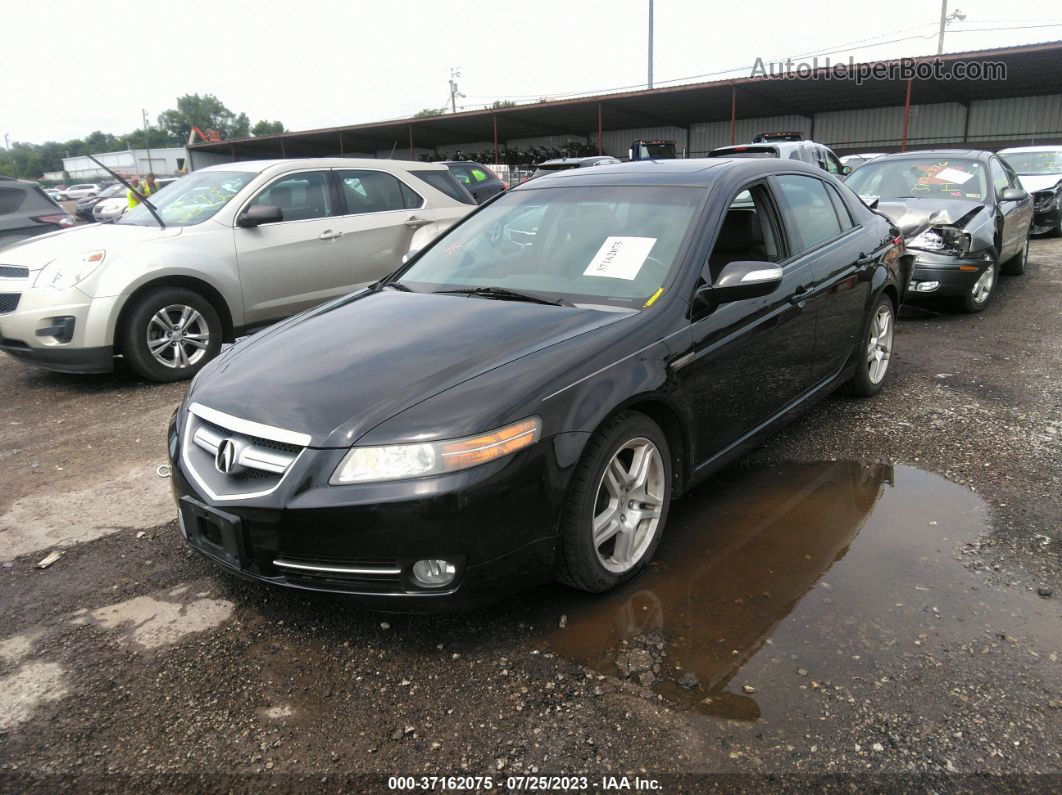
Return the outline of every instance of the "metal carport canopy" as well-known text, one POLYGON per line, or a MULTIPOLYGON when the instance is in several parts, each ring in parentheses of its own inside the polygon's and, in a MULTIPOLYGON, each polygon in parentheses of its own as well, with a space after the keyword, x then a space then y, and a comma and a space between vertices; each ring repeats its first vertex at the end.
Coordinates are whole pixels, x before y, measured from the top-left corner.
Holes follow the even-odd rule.
MULTIPOLYGON (((904 105, 907 80, 870 78, 859 84, 853 79, 750 77, 601 95, 420 118, 410 118, 196 144, 190 149, 244 157, 273 157, 279 149, 287 158, 393 149, 402 154, 412 147, 430 149, 441 145, 494 140, 496 123, 498 144, 517 138, 557 135, 585 136, 598 130, 599 112, 603 131, 648 126, 688 127, 695 123, 729 120, 735 108, 737 119, 791 114, 807 116, 823 112, 904 105)), ((946 64, 957 60, 1006 63, 1006 80, 914 79, 912 97, 914 105, 1062 93, 1062 41, 1007 48, 947 54, 939 57, 946 64)), ((924 56, 913 62, 933 62, 938 56, 924 56)), ((882 65, 901 64, 901 60, 875 62, 882 65)))

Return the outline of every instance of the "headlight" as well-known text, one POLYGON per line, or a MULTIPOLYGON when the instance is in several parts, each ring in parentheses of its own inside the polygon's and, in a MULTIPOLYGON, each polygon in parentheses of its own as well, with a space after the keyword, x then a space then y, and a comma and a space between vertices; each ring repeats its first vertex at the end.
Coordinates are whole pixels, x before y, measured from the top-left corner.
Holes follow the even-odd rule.
POLYGON ((539 418, 530 418, 484 434, 447 441, 366 447, 353 447, 344 457, 329 481, 334 485, 413 478, 447 473, 477 466, 507 456, 538 441, 541 425, 539 418))
POLYGON ((965 254, 969 246, 969 236, 961 230, 953 226, 940 226, 930 228, 925 230, 907 243, 907 247, 930 251, 942 251, 950 254, 961 255, 965 254))
POLYGON ((944 248, 944 242, 942 236, 932 229, 927 229, 911 240, 909 246, 926 250, 939 250, 944 248))
POLYGON ((48 263, 40 272, 34 282, 34 287, 52 287, 59 290, 67 289, 74 286, 83 280, 93 272, 105 258, 105 250, 99 250, 72 255, 62 256, 48 263))

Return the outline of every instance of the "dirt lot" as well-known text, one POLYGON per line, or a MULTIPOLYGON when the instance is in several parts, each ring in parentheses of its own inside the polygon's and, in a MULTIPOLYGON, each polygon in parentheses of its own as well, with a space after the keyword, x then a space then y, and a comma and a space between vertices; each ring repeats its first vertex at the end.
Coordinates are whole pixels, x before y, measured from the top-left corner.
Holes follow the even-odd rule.
POLYGON ((593 599, 557 586, 542 588, 478 613, 452 616, 372 615, 331 600, 263 589, 222 576, 182 544, 166 480, 155 474, 164 457, 164 426, 184 387, 145 385, 128 375, 77 377, 43 373, 5 358, 0 365, 0 788, 50 790, 74 785, 93 790, 386 789, 388 774, 492 774, 497 789, 512 775, 586 773, 588 788, 606 790, 608 775, 657 779, 666 791, 771 787, 854 783, 839 773, 881 786, 920 783, 946 789, 1057 789, 1062 749, 1062 670, 1059 665, 1062 384, 1062 241, 1038 240, 1026 276, 1005 279, 989 310, 975 317, 911 309, 899 326, 894 380, 873 402, 833 398, 675 506, 657 564, 618 595, 593 599), (46 569, 34 565, 57 549, 63 555, 46 569), (741 772, 782 776, 737 781, 741 772))

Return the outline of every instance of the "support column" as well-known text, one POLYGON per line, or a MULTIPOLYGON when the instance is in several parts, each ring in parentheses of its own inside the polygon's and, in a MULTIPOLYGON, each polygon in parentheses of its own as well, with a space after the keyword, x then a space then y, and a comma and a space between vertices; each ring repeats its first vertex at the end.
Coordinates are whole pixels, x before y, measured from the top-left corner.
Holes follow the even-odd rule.
POLYGON ((912 78, 908 78, 907 82, 903 124, 902 138, 900 152, 906 151, 909 127, 910 108, 912 91, 912 78))
POLYGON ((409 145, 409 158, 411 161, 415 159, 414 157, 413 134, 413 129, 411 124, 408 125, 409 145))
POLYGON ((496 114, 492 113, 493 138, 494 156, 494 162, 496 166, 500 159, 499 155, 498 132, 496 114))
POLYGON ((344 148, 343 134, 340 132, 338 136, 339 138, 339 153, 341 157, 345 155, 344 148))
POLYGON ((281 157, 283 158, 287 158, 286 152, 283 135, 282 137, 281 135, 280 139, 281 157))
POLYGON ((598 105, 598 155, 604 155, 603 146, 603 113, 602 104, 599 100, 598 105))
POLYGON ((730 145, 734 145, 736 141, 736 87, 732 87, 732 93, 730 133, 730 145))

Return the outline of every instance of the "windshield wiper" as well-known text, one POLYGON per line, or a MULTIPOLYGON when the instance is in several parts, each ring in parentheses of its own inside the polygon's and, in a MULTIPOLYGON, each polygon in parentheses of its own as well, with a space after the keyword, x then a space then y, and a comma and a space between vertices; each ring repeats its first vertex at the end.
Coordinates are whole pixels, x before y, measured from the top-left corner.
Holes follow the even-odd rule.
POLYGON ((435 294, 460 294, 505 300, 522 301, 532 303, 571 307, 573 303, 562 298, 555 300, 498 287, 487 286, 483 287, 464 288, 436 291, 435 294))
POLYGON ((139 191, 135 189, 122 177, 90 154, 88 157, 100 167, 104 169, 128 189, 134 192, 140 197, 140 201, 147 207, 161 228, 166 228, 166 226, 154 205, 139 191))

